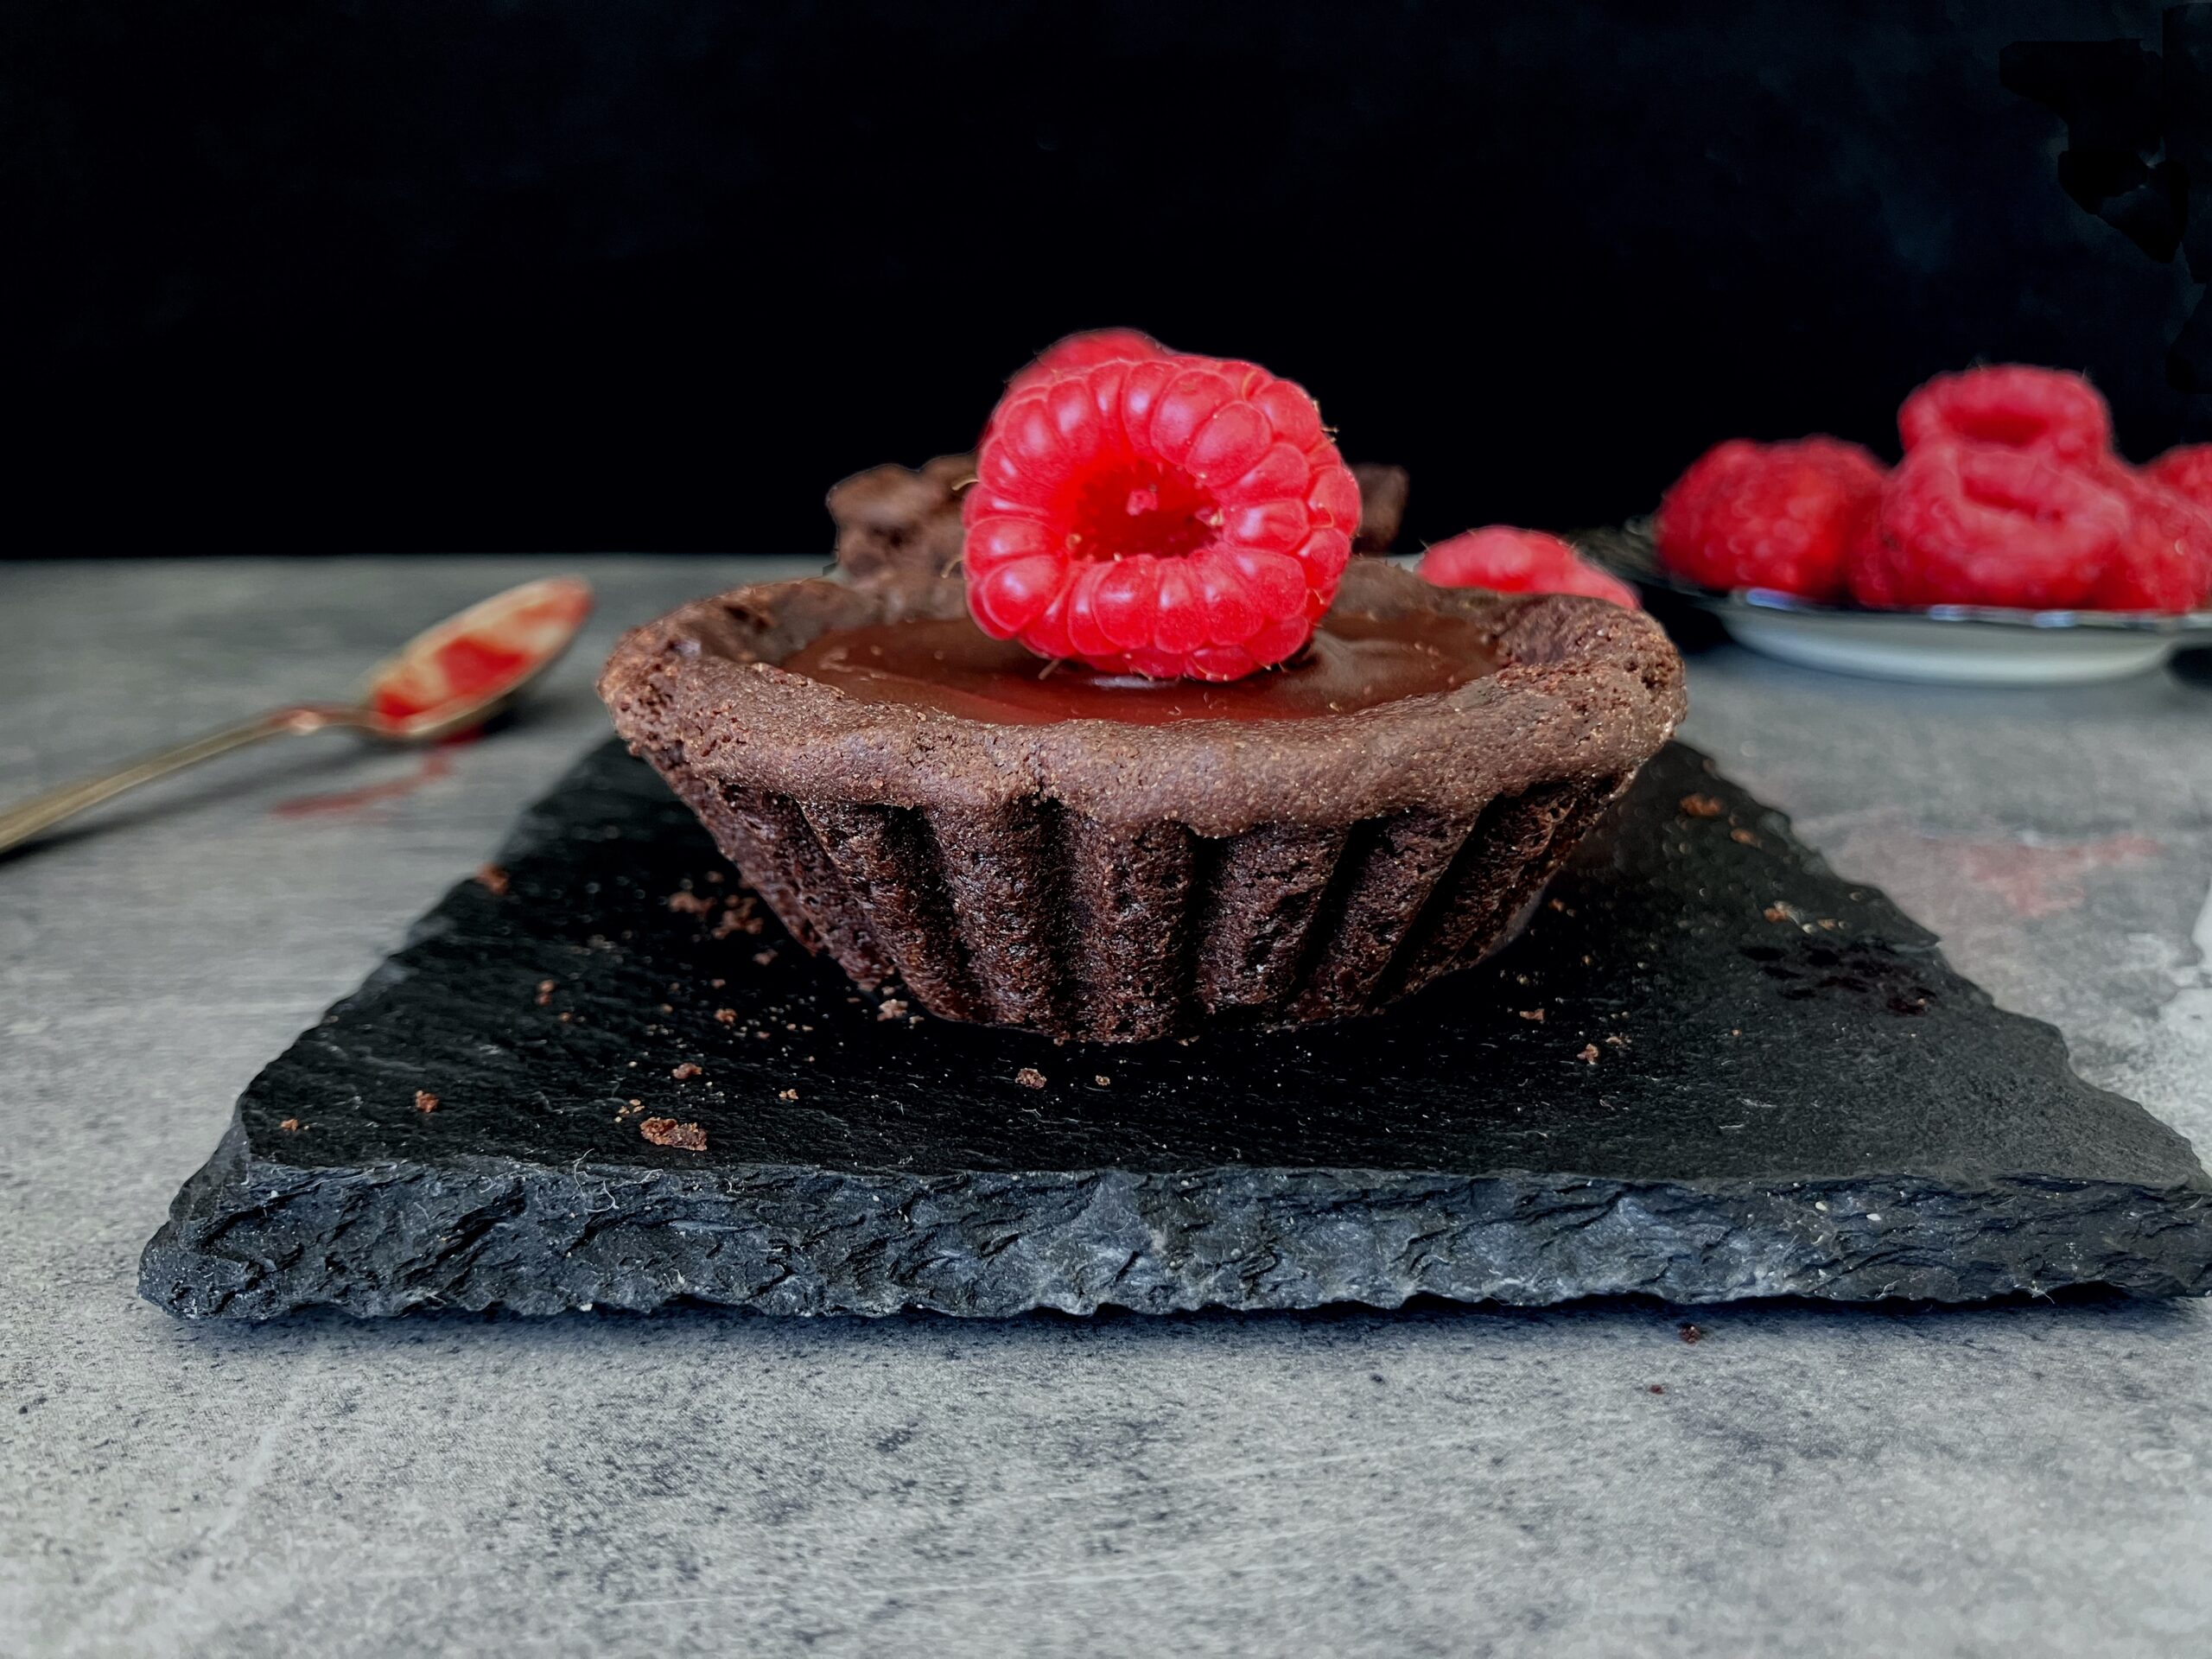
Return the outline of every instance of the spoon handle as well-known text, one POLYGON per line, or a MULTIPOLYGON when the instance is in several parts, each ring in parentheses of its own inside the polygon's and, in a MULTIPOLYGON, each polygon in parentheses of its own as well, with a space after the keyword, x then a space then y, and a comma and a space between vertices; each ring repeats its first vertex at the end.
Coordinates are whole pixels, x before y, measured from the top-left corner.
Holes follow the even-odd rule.
POLYGON ((221 754, 272 737, 310 732, 337 725, 368 727, 371 723, 359 711, 339 707, 302 706, 273 711, 149 754, 113 771, 55 788, 0 812, 0 853, 5 853, 64 820, 129 790, 221 754))

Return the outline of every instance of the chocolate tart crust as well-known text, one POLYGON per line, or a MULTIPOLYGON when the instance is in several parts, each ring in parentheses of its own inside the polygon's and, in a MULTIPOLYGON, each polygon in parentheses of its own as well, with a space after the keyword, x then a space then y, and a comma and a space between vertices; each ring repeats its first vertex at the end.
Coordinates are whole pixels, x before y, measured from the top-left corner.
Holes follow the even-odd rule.
POLYGON ((1484 956, 1508 938, 1575 843, 1672 732, 1685 709, 1680 658, 1649 618, 1595 600, 1440 589, 1381 562, 1355 561, 1338 590, 1338 609, 1388 616, 1421 609, 1476 620, 1503 659, 1496 671, 1449 690, 1306 720, 996 725, 906 704, 865 701, 775 665, 824 632, 911 616, 958 617, 966 608, 959 581, 911 577, 860 586, 817 580, 753 586, 694 602, 625 636, 599 682, 619 731, 666 779, 794 936, 872 989, 897 979, 931 1013, 1098 1041, 1141 1040, 1184 1033, 1222 1018, 1289 1024, 1368 1013, 1484 956))

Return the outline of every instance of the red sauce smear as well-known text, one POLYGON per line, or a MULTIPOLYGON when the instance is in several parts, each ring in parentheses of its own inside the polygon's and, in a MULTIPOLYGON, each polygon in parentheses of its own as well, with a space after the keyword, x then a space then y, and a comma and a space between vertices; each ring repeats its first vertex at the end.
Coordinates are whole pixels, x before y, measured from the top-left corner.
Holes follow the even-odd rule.
POLYGON ((591 610, 590 588, 575 578, 554 578, 499 594, 422 636, 379 674, 370 693, 371 706, 393 720, 433 723, 459 708, 495 698, 518 683, 564 649, 591 610))
POLYGON ((413 773, 397 779, 341 791, 302 796, 280 802, 270 810, 272 816, 286 818, 346 815, 412 794, 432 782, 449 775, 454 767, 451 756, 441 750, 433 750, 413 773))

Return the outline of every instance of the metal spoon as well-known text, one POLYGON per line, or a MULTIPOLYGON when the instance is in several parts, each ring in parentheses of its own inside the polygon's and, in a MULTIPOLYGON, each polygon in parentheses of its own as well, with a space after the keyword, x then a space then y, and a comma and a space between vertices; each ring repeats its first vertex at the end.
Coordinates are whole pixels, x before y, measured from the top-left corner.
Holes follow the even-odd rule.
POLYGON ((270 738, 341 728, 397 745, 426 745, 471 730, 503 710, 559 659, 591 613, 591 587, 580 578, 561 577, 532 582, 491 597, 421 633, 371 672, 356 702, 282 708, 144 757, 115 771, 48 791, 0 814, 0 853, 16 847, 62 821, 129 790, 226 753, 270 738))

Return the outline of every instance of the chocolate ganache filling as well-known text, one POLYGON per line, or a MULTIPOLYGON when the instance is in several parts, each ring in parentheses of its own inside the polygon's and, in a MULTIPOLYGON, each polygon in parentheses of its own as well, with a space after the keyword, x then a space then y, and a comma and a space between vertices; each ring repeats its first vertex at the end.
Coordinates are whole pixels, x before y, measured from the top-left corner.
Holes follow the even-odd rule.
POLYGON ((786 659, 781 666, 866 701, 915 705, 988 723, 1031 725, 1088 718, 1155 726, 1183 721, 1299 719, 1357 711, 1410 696, 1446 691, 1494 671, 1501 659, 1486 629, 1466 619, 1424 612, 1389 616, 1333 613, 1324 618, 1306 649, 1283 666, 1224 683, 1103 673, 1073 662, 1044 662, 1014 641, 992 639, 967 619, 903 620, 829 631, 786 659))

